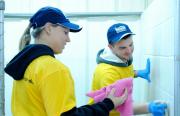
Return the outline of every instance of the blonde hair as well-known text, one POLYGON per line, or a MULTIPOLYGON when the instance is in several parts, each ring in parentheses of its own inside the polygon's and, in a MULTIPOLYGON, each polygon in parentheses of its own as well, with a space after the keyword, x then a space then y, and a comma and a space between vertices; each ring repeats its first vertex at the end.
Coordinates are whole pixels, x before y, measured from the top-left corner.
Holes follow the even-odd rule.
POLYGON ((31 38, 30 30, 31 26, 30 28, 31 24, 29 24, 27 28, 25 30, 23 34, 20 39, 19 46, 19 51, 21 51, 25 46, 30 44, 31 38))
MULTIPOLYGON (((31 41, 31 35, 30 31, 31 27, 31 24, 29 24, 27 28, 25 30, 22 36, 21 37, 19 45, 19 51, 20 51, 25 48, 25 46, 29 45, 31 41)), ((32 34, 32 35, 35 39, 39 37, 40 34, 44 28, 44 25, 43 27, 39 27, 35 29, 33 29, 32 34)))

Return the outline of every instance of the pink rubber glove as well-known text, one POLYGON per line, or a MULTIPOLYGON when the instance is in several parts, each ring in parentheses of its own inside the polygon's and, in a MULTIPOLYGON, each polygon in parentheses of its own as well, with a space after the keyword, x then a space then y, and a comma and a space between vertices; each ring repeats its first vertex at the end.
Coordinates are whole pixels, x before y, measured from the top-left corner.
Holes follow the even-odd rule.
POLYGON ((88 96, 94 99, 95 102, 99 102, 106 98, 107 96, 110 92, 112 88, 115 88, 116 92, 115 90, 115 96, 121 96, 123 93, 125 88, 129 89, 128 90, 128 97, 126 101, 121 105, 116 107, 116 109, 119 113, 120 111, 121 116, 132 116, 133 114, 132 98, 132 94, 133 82, 133 78, 127 78, 119 80, 114 83, 110 85, 100 89, 101 90, 94 91, 87 93, 87 97, 88 96))

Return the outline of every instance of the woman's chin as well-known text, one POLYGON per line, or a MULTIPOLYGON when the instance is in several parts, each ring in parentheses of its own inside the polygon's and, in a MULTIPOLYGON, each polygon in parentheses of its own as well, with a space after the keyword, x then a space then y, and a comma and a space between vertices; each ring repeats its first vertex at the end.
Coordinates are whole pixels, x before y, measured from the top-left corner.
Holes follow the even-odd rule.
POLYGON ((60 54, 64 51, 62 50, 58 50, 60 51, 56 51, 55 54, 60 54))

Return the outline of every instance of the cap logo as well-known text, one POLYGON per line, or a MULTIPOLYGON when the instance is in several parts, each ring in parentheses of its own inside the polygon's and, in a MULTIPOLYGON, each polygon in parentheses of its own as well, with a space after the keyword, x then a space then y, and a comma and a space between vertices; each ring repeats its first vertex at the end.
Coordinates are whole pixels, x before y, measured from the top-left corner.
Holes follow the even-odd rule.
POLYGON ((126 27, 124 26, 118 26, 120 27, 115 27, 115 29, 116 33, 120 33, 121 32, 126 31, 126 27))

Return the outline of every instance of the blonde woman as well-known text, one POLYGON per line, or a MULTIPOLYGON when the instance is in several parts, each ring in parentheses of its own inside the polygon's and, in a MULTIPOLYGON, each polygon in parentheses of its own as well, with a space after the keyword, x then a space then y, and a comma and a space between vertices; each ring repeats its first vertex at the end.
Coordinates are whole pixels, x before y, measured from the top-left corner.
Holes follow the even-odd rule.
POLYGON ((62 53, 65 46, 70 40, 69 36, 69 32, 78 32, 82 29, 79 25, 71 23, 65 16, 61 10, 57 8, 51 7, 44 7, 39 10, 31 17, 29 25, 25 31, 21 39, 19 48, 20 52, 9 62, 5 68, 5 72, 11 76, 14 80, 13 84, 12 101, 12 112, 13 116, 70 116, 74 115, 79 116, 108 116, 110 110, 123 103, 127 97, 127 89, 121 97, 113 97, 114 91, 113 89, 107 97, 101 102, 91 105, 87 105, 77 108, 76 107, 76 102, 74 88, 74 83, 70 72, 68 68, 63 63, 59 61, 55 58, 54 54, 62 53), (32 35, 35 39, 35 44, 29 44, 31 39, 30 31, 32 28, 32 35))

